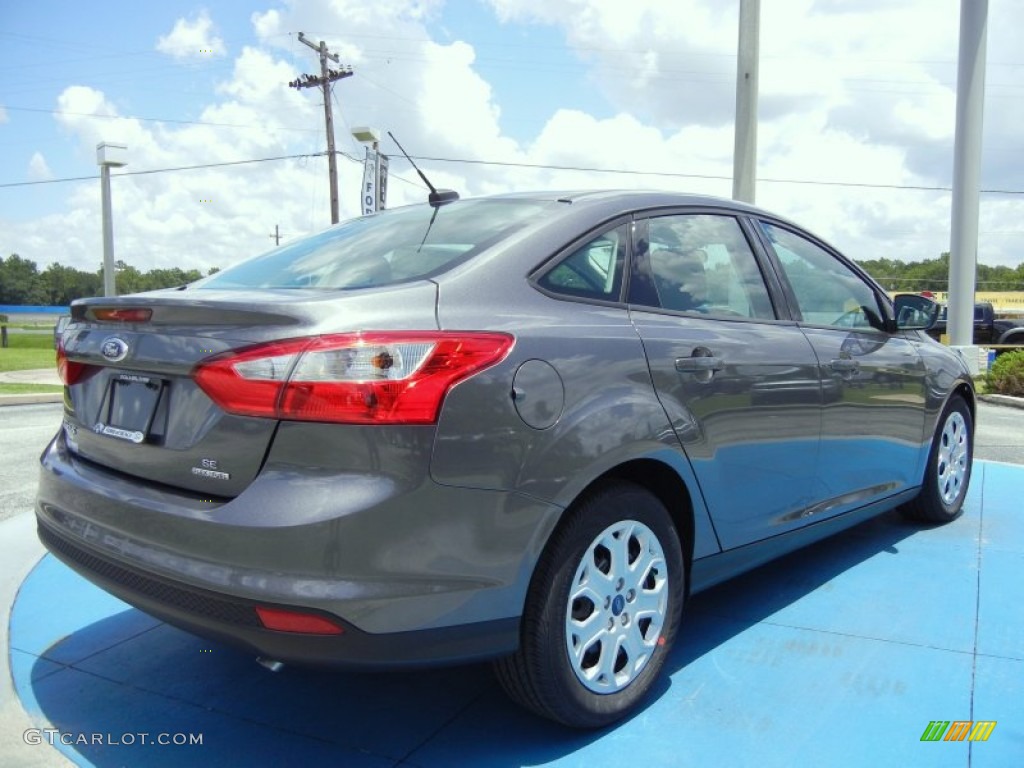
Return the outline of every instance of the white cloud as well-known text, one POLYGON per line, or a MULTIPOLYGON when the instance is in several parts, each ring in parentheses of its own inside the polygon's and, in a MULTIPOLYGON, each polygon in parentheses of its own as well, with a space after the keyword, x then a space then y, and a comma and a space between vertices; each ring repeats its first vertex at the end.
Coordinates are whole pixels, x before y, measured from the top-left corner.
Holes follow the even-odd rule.
MULTIPOLYGON (((118 93, 72 84, 59 95, 57 122, 90 164, 100 140, 128 145, 128 172, 325 151, 321 91, 286 86, 300 73, 318 70, 316 55, 292 36, 297 29, 326 42, 356 74, 333 85, 338 150, 361 158, 363 152, 348 135, 350 125, 372 125, 392 130, 412 155, 497 161, 505 165, 421 162, 434 184, 470 195, 516 190, 642 187, 730 195, 731 189, 737 4, 697 0, 565 0, 489 0, 497 16, 510 23, 550 25, 558 30, 607 100, 602 118, 579 109, 557 109, 535 137, 517 142, 502 132, 501 120, 515 120, 514 103, 502 103, 477 62, 487 54, 470 40, 436 41, 428 34, 441 0, 293 0, 250 17, 258 41, 234 55, 232 70, 194 111, 198 124, 165 124, 122 118, 118 93), (630 175, 531 167, 621 168, 641 172, 630 175), (70 112, 108 115, 101 121, 70 112)), ((949 247, 949 193, 770 182, 788 180, 942 187, 951 182, 957 21, 954 7, 925 0, 876 3, 868 14, 852 3, 792 0, 762 4, 762 56, 757 195, 760 204, 805 224, 855 257, 932 258, 949 247)), ((133 176, 116 173, 113 186, 117 257, 139 267, 221 268, 270 246, 275 223, 288 238, 328 224, 326 160, 311 158, 133 176)), ((101 250, 97 183, 60 188, 67 197, 63 214, 22 222, 0 221, 0 252, 60 254, 64 263, 95 270, 101 250)), ((986 114, 985 186, 1020 188, 1018 164, 1024 138, 1016 128, 1024 119, 1013 67, 991 67, 989 96, 999 106, 986 114)), ((985 198, 982 209, 981 261, 1016 264, 1024 252, 1023 207, 1017 197, 985 198)), ((989 60, 1010 61, 1024 10, 993 5, 989 60)), ((392 156, 389 205, 424 200, 422 184, 386 137, 382 148, 392 156)), ((204 12, 190 21, 180 20, 160 45, 200 50, 216 39, 209 17, 204 12)), ((339 159, 342 217, 357 215, 360 164, 339 159)), ((543 72, 530 71, 537 88, 545 87, 543 72)))
POLYGON ((53 174, 41 152, 35 151, 30 159, 27 171, 27 179, 30 181, 43 181, 53 179, 53 174))
POLYGON ((203 10, 193 19, 178 18, 170 34, 159 37, 156 49, 177 59, 186 60, 199 60, 226 56, 225 42, 216 35, 214 25, 207 11, 203 10))
POLYGON ((138 119, 120 117, 116 108, 102 92, 87 86, 72 86, 65 89, 58 97, 56 119, 63 128, 76 137, 90 154, 99 142, 129 145, 129 162, 131 162, 131 152, 153 143, 152 132, 138 119), (109 119, 96 119, 90 115, 102 115, 109 119))
MULTIPOLYGON (((951 185, 958 22, 957 8, 928 0, 862 3, 833 0, 791 0, 761 4, 758 174, 759 178, 937 187, 951 185)), ((706 0, 633 0, 627 4, 610 0, 487 0, 499 17, 509 22, 546 24, 558 29, 578 58, 591 66, 592 75, 614 107, 662 130, 666 144, 646 147, 660 154, 665 170, 684 170, 693 159, 672 152, 682 135, 718 148, 701 165, 710 173, 731 176, 738 3, 713 3, 706 0), (694 128, 708 128, 698 139, 694 128)), ((803 221, 856 256, 884 255, 911 260, 930 258, 949 248, 950 193, 760 182, 757 202, 803 221)), ((1016 68, 998 62, 1013 61, 1019 48, 1013 33, 1024 20, 1024 6, 1002 3, 990 9, 984 187, 1021 189, 1018 165, 1010 159, 1024 153, 1024 138, 1016 128, 1024 118, 1024 103, 1017 97, 1016 68)), ((1024 231, 1018 226, 997 223, 994 211, 1024 213, 1017 201, 983 195, 980 253, 982 262, 1017 264, 1024 249, 1024 231)), ((731 185, 725 181, 718 193, 728 195, 731 185)))
MULTIPOLYGON (((265 51, 244 50, 231 77, 221 90, 223 96, 200 114, 201 121, 241 126, 171 125, 120 117, 118 109, 103 92, 84 86, 70 86, 59 96, 57 120, 78 145, 79 152, 93 162, 96 143, 104 141, 127 145, 127 167, 112 171, 112 192, 116 256, 141 269, 170 267, 197 268, 222 267, 272 246, 269 234, 277 223, 289 237, 322 228, 328 221, 324 158, 315 158, 137 175, 131 172, 210 164, 322 151, 322 123, 315 105, 285 85, 291 68, 265 51), (85 116, 97 114, 110 116, 102 121, 85 116)), ((76 184, 67 195, 67 213, 13 225, 8 234, 25 253, 60 253, 62 262, 83 269, 95 269, 100 247, 98 183, 76 184)), ((340 169, 342 188, 357 188, 359 169, 344 161, 340 169)), ((348 215, 356 213, 354 199, 348 215)))

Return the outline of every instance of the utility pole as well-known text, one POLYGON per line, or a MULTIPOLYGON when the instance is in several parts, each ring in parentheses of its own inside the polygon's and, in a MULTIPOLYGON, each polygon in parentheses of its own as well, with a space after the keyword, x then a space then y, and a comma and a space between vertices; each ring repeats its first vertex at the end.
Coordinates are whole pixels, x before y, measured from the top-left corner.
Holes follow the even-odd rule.
POLYGON ((280 240, 279 225, 275 225, 275 229, 274 233, 268 236, 275 240, 275 246, 279 246, 280 240))
POLYGON ((325 41, 321 41, 316 46, 299 31, 298 40, 319 53, 321 69, 320 76, 304 74, 288 84, 297 89, 318 86, 322 87, 324 105, 328 152, 331 215, 331 224, 339 223, 338 187, 333 118, 330 94, 330 83, 354 75, 350 66, 344 66, 336 70, 328 69, 328 60, 339 63, 338 54, 329 53, 325 41))

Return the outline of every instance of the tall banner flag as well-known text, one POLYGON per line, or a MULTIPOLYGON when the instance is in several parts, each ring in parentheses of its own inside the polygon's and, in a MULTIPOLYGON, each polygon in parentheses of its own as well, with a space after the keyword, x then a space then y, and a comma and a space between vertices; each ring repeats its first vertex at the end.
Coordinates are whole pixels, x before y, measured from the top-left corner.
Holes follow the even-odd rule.
POLYGON ((387 185, 389 166, 389 160, 388 156, 380 154, 378 157, 378 210, 384 210, 386 207, 386 201, 387 185))
POLYGON ((387 156, 381 154, 375 149, 368 146, 366 152, 361 192, 361 205, 362 215, 372 214, 385 209, 389 160, 387 156))

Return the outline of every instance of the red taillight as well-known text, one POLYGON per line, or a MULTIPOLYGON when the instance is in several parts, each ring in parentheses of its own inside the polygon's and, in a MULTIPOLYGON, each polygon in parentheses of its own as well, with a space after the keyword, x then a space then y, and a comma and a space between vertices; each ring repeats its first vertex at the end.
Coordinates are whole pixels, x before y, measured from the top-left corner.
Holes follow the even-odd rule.
POLYGON ((234 414, 297 420, 369 424, 435 424, 444 397, 453 385, 503 360, 513 346, 514 338, 508 334, 476 332, 378 332, 331 335, 273 342, 221 355, 200 363, 193 375, 199 386, 223 409, 234 414))
POLYGON ((263 626, 268 629, 287 632, 325 635, 332 634, 342 634, 345 630, 339 625, 322 615, 262 606, 256 606, 255 610, 263 626))
POLYGON ((93 316, 96 320, 104 322, 113 322, 136 323, 148 322, 152 316, 152 309, 146 308, 90 308, 93 316))
POLYGON ((70 386, 79 381, 90 367, 84 364, 68 360, 62 340, 58 344, 56 356, 56 363, 59 377, 65 385, 70 386))

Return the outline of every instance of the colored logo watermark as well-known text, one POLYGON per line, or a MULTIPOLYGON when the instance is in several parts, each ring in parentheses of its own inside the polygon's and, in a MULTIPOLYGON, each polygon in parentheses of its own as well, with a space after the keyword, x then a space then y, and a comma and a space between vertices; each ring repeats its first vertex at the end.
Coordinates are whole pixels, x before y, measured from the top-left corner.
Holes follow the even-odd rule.
POLYGON ((930 721, 921 737, 920 741, 987 741, 995 728, 997 721, 930 721))

